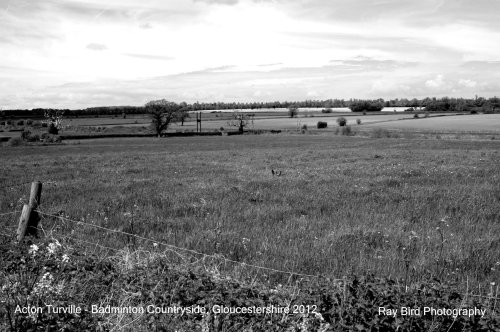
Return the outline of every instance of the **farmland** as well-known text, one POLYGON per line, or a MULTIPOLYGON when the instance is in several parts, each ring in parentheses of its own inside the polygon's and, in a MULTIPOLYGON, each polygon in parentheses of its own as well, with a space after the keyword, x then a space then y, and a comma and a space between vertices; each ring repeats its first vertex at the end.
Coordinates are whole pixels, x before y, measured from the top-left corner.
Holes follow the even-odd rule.
MULTIPOLYGON (((90 141, 75 145, 3 149, 2 184, 40 179, 50 183, 44 191, 44 210, 54 212, 62 211, 73 219, 84 218, 98 224, 121 228, 125 227, 124 213, 134 213, 136 231, 141 235, 210 254, 220 253, 235 260, 299 273, 343 275, 371 271, 381 275, 403 276, 406 272, 404 248, 411 251, 412 279, 419 280, 429 273, 454 278, 474 277, 482 281, 491 279, 490 269, 499 261, 495 223, 497 219, 499 142, 476 142, 375 140, 322 136, 262 136, 235 137, 106 140, 90 141), (447 219, 446 245, 441 253, 441 235, 434 230, 441 225, 447 219), (283 176, 273 177, 270 169, 282 170, 283 176), (485 255, 480 261, 476 255, 480 252, 485 255)), ((3 185, 0 211, 17 206, 27 190, 22 187, 9 188, 3 185)), ((123 246, 122 239, 107 238, 102 240, 110 245, 123 246)), ((83 233, 97 240, 100 234, 89 229, 83 233)))
MULTIPOLYGON (((491 303, 452 294, 495 295, 498 290, 500 258, 499 225, 500 180, 498 170, 500 143, 496 140, 401 139, 335 136, 328 131, 321 135, 275 134, 231 136, 70 140, 58 145, 33 145, 1 148, 0 175, 0 212, 19 210, 28 198, 30 181, 43 181, 41 232, 48 242, 58 240, 71 258, 66 268, 74 271, 51 269, 58 279, 87 286, 69 288, 64 295, 51 295, 60 300, 85 306, 95 303, 141 305, 165 303, 164 294, 171 294, 169 301, 186 305, 227 303, 266 304, 317 304, 326 321, 313 316, 288 316, 286 326, 299 328, 300 323, 323 328, 343 322, 344 328, 329 330, 351 330, 355 324, 365 327, 387 325, 390 331, 400 325, 429 327, 436 322, 430 319, 400 321, 375 315, 373 308, 387 301, 397 301, 398 305, 424 305, 454 307, 467 300, 470 306, 487 307, 491 303), (330 303, 341 293, 345 302, 330 303), (108 232, 95 226, 126 233, 108 232), (170 277, 173 282, 157 283, 170 277), (130 297, 138 291, 142 298, 130 297), (331 280, 344 280, 343 285, 331 280)), ((187 331, 200 329, 211 316, 165 320, 160 316, 108 316, 83 316, 71 322, 80 328, 96 329, 98 323, 112 328, 133 323, 131 330, 148 331, 158 324, 187 331)), ((34 259, 21 266, 9 258, 18 256, 12 247, 1 247, 4 267, 16 270, 42 271, 40 265, 59 266, 65 256, 43 256, 47 263, 34 259)), ((268 330, 258 316, 249 316, 239 323, 234 316, 224 316, 228 330, 242 324, 268 330)), ((15 234, 17 214, 0 216, 2 233, 15 234)), ((495 318, 473 321, 460 318, 456 324, 462 327, 499 323, 495 318)), ((445 331, 453 320, 441 317, 439 323, 445 331)), ((280 323, 272 317, 272 326, 277 330, 280 323)), ((493 308, 488 317, 497 317, 493 308)))

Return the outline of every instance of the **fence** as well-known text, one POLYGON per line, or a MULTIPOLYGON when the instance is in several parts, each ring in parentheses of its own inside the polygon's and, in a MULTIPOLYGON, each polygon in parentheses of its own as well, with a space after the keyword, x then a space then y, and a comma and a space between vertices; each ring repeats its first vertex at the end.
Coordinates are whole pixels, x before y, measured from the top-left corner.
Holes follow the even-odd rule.
MULTIPOLYGON (((242 262, 226 258, 220 254, 207 254, 194 250, 180 247, 154 239, 123 231, 109 228, 79 220, 70 219, 63 216, 49 213, 41 210, 40 207, 41 201, 42 183, 38 181, 31 183, 30 198, 28 204, 24 204, 20 217, 16 233, 16 238, 18 242, 27 236, 38 236, 39 225, 39 221, 45 218, 54 218, 54 220, 65 221, 79 225, 83 225, 95 228, 106 232, 125 235, 128 237, 150 242, 154 245, 158 246, 160 245, 167 248, 180 256, 180 252, 191 254, 198 257, 215 259, 254 269, 288 275, 291 277, 299 277, 311 279, 317 279, 322 277, 318 275, 307 274, 281 270, 242 262)), ((80 239, 67 235, 60 235, 63 237, 84 243, 90 245, 101 247, 108 250, 119 251, 122 249, 113 248, 89 241, 80 239)), ((491 300, 499 300, 498 293, 498 285, 497 291, 494 297, 493 294, 487 296, 476 294, 466 292, 465 296, 484 298, 491 300)), ((11 212, 0 213, 0 217, 11 215, 19 212, 19 210, 9 211, 11 212)), ((337 282, 343 282, 345 286, 346 278, 339 279, 333 279, 329 278, 330 281, 337 282)), ((9 237, 11 235, 0 232, 1 236, 9 237)), ((28 184, 25 182, 16 185, 18 186, 28 184)))
MULTIPOLYGON (((42 211, 39 207, 41 203, 42 182, 36 181, 31 184, 29 203, 24 205, 22 209, 16 234, 16 238, 18 242, 27 236, 38 236, 39 224, 40 219, 52 217, 56 220, 70 222, 76 225, 84 225, 98 229, 106 232, 125 235, 131 238, 138 239, 152 243, 156 245, 160 245, 178 253, 180 252, 192 254, 198 257, 215 259, 255 269, 288 275, 296 277, 311 278, 317 278, 321 276, 317 275, 307 274, 281 270, 242 262, 226 258, 222 255, 218 254, 207 254, 194 250, 180 247, 160 241, 135 234, 98 225, 82 221, 72 219, 42 211)), ((85 243, 102 247, 111 250, 119 250, 110 247, 64 235, 64 237, 85 243)), ((20 211, 5 212, 5 215, 13 214, 20 211)), ((28 183, 21 183, 20 185, 24 185, 28 183)), ((345 279, 334 279, 340 281, 345 279)))

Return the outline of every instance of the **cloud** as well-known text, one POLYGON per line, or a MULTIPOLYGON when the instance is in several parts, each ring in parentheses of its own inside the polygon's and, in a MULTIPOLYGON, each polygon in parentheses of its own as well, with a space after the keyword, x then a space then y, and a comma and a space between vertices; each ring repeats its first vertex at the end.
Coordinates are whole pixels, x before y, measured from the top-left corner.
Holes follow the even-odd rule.
POLYGON ((209 4, 217 4, 232 5, 236 4, 240 1, 238 0, 194 0, 194 2, 203 2, 209 4))
POLYGON ((106 45, 97 43, 91 43, 86 46, 87 49, 95 51, 102 51, 107 49, 106 45))
POLYGON ((465 87, 472 88, 477 86, 477 82, 469 79, 460 79, 458 82, 458 84, 465 87))
POLYGON ((445 83, 443 80, 443 76, 442 74, 438 74, 435 79, 428 80, 425 82, 425 86, 431 88, 439 88, 443 87, 445 83))
POLYGON ((130 57, 143 59, 150 60, 171 60, 175 58, 170 56, 154 55, 146 54, 128 53, 124 53, 123 55, 130 57))

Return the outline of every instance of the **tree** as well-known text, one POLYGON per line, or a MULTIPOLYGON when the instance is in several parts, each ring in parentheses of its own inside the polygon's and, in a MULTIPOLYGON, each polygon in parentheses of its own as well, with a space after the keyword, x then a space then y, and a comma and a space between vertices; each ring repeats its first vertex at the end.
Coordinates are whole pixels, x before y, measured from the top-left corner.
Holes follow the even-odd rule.
POLYGON ((229 126, 238 127, 239 132, 243 133, 245 127, 250 123, 250 115, 235 111, 232 116, 232 118, 228 123, 229 126))
POLYGON ((48 129, 48 133, 57 135, 58 134, 60 129, 62 129, 63 122, 64 110, 49 109, 44 112, 45 121, 44 121, 47 125, 48 129))
POLYGON ((188 103, 182 102, 179 104, 178 119, 176 120, 181 121, 181 126, 185 125, 184 124, 184 121, 188 118, 190 118, 190 116, 189 112, 192 111, 192 107, 187 104, 188 103))
POLYGON ((297 116, 298 112, 298 107, 294 105, 293 105, 288 108, 288 113, 291 119, 292 118, 293 118, 297 116))
POLYGON ((349 108, 354 112, 368 112, 381 111, 383 108, 383 103, 379 101, 356 101, 351 104, 349 108))
POLYGON ((343 117, 339 117, 338 119, 337 117, 337 122, 340 127, 342 127, 346 126, 347 122, 347 120, 343 117))
POLYGON ((173 122, 178 121, 179 115, 180 106, 173 102, 162 99, 148 102, 145 106, 146 113, 151 117, 152 122, 151 126, 159 138, 163 132, 168 129, 168 126, 173 122))

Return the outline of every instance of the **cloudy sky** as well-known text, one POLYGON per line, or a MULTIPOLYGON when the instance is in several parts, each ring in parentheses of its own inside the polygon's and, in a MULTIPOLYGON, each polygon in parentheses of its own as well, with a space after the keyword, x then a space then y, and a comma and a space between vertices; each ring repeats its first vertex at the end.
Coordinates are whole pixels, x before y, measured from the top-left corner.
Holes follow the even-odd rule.
POLYGON ((111 0, 104 1, 90 0, 0 0, 0 107, 4 109, 44 107, 75 108, 105 105, 142 105, 150 100, 164 98, 174 101, 257 101, 344 98, 417 98, 429 96, 500 96, 500 1, 496 0, 111 0))

